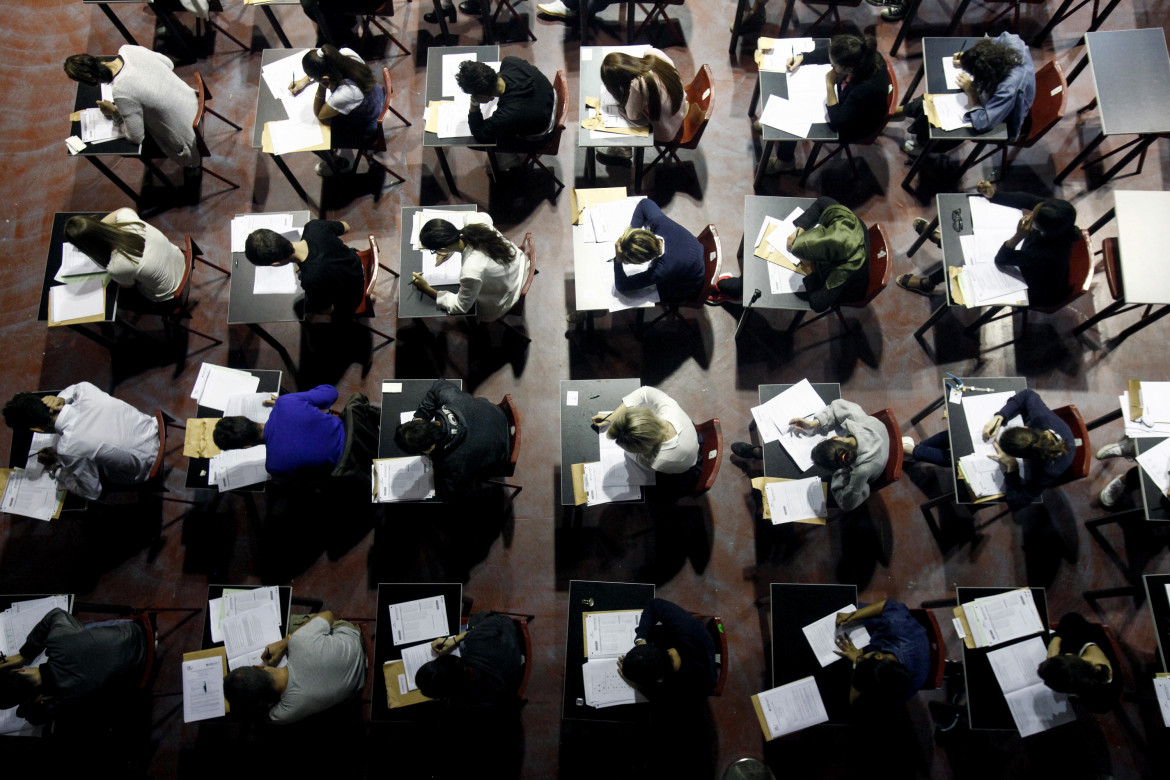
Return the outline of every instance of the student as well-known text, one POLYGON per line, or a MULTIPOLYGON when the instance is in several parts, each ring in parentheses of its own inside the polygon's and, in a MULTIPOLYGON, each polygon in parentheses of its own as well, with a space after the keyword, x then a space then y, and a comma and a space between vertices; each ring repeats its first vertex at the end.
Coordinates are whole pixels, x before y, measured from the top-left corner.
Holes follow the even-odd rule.
POLYGON ((462 62, 455 77, 460 89, 471 97, 468 120, 472 134, 480 143, 497 143, 513 149, 534 149, 542 146, 555 125, 556 94, 547 77, 529 63, 517 57, 503 57, 498 73, 485 63, 470 61, 462 62), (489 118, 484 119, 480 105, 497 99, 496 108, 489 118))
POLYGON ((137 484, 147 480, 155 462, 159 446, 158 421, 126 403, 107 394, 87 381, 68 386, 57 395, 41 396, 34 393, 19 393, 4 406, 3 415, 10 429, 57 434, 55 445, 38 452, 38 460, 57 475, 59 486, 85 499, 97 500, 103 492, 104 483, 137 484))
POLYGON ((599 428, 607 428, 607 438, 614 440, 620 448, 633 455, 635 460, 642 466, 664 474, 686 474, 698 466, 699 440, 694 424, 674 399, 656 388, 644 386, 626 396, 616 410, 608 415, 593 415, 592 423, 599 428))
POLYGON ((528 275, 529 259, 518 247, 494 228, 491 216, 484 211, 464 215, 461 229, 445 219, 432 219, 421 227, 419 240, 423 248, 437 253, 437 265, 446 262, 454 253, 461 253, 460 288, 456 293, 435 290, 417 271, 410 282, 424 294, 434 299, 438 308, 450 314, 464 314, 476 306, 479 322, 492 322, 502 317, 516 305, 528 275))
POLYGON ((431 648, 435 658, 419 667, 415 680, 420 692, 429 698, 448 700, 459 707, 471 709, 501 707, 515 702, 522 674, 523 650, 516 626, 508 616, 490 612, 481 612, 471 616, 466 630, 453 637, 441 637, 432 641, 431 648), (452 654, 457 647, 460 651, 459 655, 452 654))
POLYGON ((1076 445, 1071 431, 1067 424, 1047 407, 1035 391, 1028 389, 1018 392, 1008 400, 1004 407, 985 424, 982 435, 988 439, 994 437, 1005 420, 1021 415, 1024 427, 1006 429, 994 443, 997 454, 991 457, 999 462, 1006 475, 1006 488, 1005 499, 1010 509, 1019 509, 1037 499, 1045 489, 1056 482, 1071 465, 1075 455, 1076 445), (1017 458, 1028 460, 1028 476, 1022 476, 1017 458))
POLYGON ((654 597, 643 610, 636 631, 635 646, 618 660, 619 673, 656 705, 676 706, 697 703, 711 695, 718 676, 715 660, 715 646, 706 626, 688 612, 670 601, 654 597))
POLYGON ((301 60, 306 76, 288 85, 294 96, 314 82, 318 84, 314 105, 315 114, 321 122, 330 125, 332 150, 316 152, 324 159, 315 166, 316 173, 320 176, 349 172, 356 168, 356 162, 347 157, 334 153, 332 149, 358 149, 372 142, 380 131, 379 119, 385 100, 385 91, 370 69, 356 52, 347 48, 339 50, 328 43, 319 48, 307 52, 301 60))
POLYGON ((678 303, 695 299, 704 286, 704 250, 699 241, 683 227, 664 215, 659 207, 647 197, 638 202, 629 226, 615 243, 614 280, 618 292, 629 293, 654 285, 657 289, 661 303, 678 303), (628 276, 626 265, 647 265, 643 270, 628 276))
POLYGON ((834 305, 863 298, 868 285, 868 233, 865 225, 852 211, 828 197, 822 195, 794 222, 795 230, 787 240, 788 251, 801 260, 801 267, 807 274, 804 279, 804 290, 797 293, 798 297, 806 297, 813 312, 825 312, 834 305))
POLYGON ((160 231, 143 221, 132 209, 122 208, 99 219, 87 216, 72 216, 65 222, 64 239, 74 245, 99 265, 106 269, 112 279, 123 287, 135 289, 148 301, 159 302, 172 299, 186 273, 186 261, 182 250, 168 241, 160 231))
MULTIPOLYGON (((997 267, 1018 269, 1028 286, 1029 304, 1036 306, 1053 306, 1064 300, 1069 294, 1069 265, 1073 244, 1082 237, 1076 225, 1076 210, 1068 201, 1052 198, 1046 199, 1023 193, 1010 193, 997 190, 994 185, 985 180, 977 183, 978 192, 993 203, 1029 211, 1019 221, 1015 233, 1002 244, 995 257, 997 267)), ((901 288, 929 296, 944 278, 945 266, 926 277, 912 274, 900 275, 896 281, 901 288)), ((925 220, 916 220, 915 228, 920 234, 925 227, 925 220)))
MULTIPOLYGON (((1114 478, 1100 491, 1099 498, 1101 505, 1107 508, 1113 508, 1123 494, 1133 493, 1141 488, 1142 482, 1139 466, 1133 466, 1124 474, 1114 478)), ((1101 460, 1122 457, 1130 461, 1134 460, 1137 454, 1134 440, 1126 436, 1119 442, 1103 446, 1096 452, 1096 459, 1101 460)))
POLYGON ((312 312, 341 315, 351 315, 361 302, 365 292, 365 278, 358 252, 345 244, 339 237, 349 231, 347 222, 327 220, 311 220, 302 228, 300 241, 291 241, 283 235, 267 228, 254 231, 245 240, 245 257, 255 265, 274 266, 294 263, 306 298, 306 308, 312 312))
POLYGON ((892 599, 885 599, 880 602, 862 606, 855 611, 838 613, 836 619, 837 628, 851 629, 861 622, 870 635, 870 643, 863 649, 857 649, 847 635, 838 637, 836 654, 849 660, 854 665, 850 697, 851 704, 860 697, 879 704, 899 703, 912 697, 925 683, 930 670, 929 640, 925 630, 914 618, 905 604, 892 599))
MULTIPOLYGON (((662 143, 671 142, 679 134, 688 111, 689 106, 680 75, 669 57, 658 49, 651 48, 640 59, 621 52, 608 53, 602 62, 600 74, 604 87, 616 100, 623 116, 631 122, 651 125, 655 141, 662 143)), ((609 156, 630 157, 629 147, 616 147, 605 151, 609 156)))
POLYGON ((68 57, 64 64, 65 73, 73 80, 90 85, 112 84, 112 102, 98 101, 97 105, 107 117, 116 118, 123 126, 130 141, 139 145, 144 141, 147 131, 163 152, 176 163, 187 168, 198 166, 200 161, 193 125, 198 109, 198 100, 194 90, 173 73, 174 65, 168 57, 137 45, 126 45, 119 48, 117 56, 110 61, 101 61, 89 54, 78 54, 68 57))
POLYGON ((495 474, 509 460, 511 436, 507 418, 503 411, 489 401, 463 392, 453 383, 439 378, 432 385, 416 411, 413 419, 398 426, 395 432, 395 442, 405 453, 427 455, 434 464, 436 492, 445 501, 465 496, 471 492, 477 481, 495 474))
POLYGON ((1049 643, 1047 657, 1038 667, 1037 673, 1050 689, 1068 695, 1091 712, 1101 714, 1108 713, 1116 707, 1120 699, 1124 682, 1107 635, 1100 625, 1090 623, 1078 613, 1067 613, 1061 619, 1049 643))

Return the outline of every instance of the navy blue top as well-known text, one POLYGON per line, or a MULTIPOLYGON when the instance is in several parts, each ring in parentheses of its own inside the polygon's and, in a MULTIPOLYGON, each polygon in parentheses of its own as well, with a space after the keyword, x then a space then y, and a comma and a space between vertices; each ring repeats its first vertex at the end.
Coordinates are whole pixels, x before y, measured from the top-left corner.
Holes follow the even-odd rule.
POLYGON ((872 640, 864 649, 865 652, 879 651, 893 654, 901 664, 910 671, 912 684, 909 696, 920 690, 925 683, 930 671, 929 641, 925 629, 914 619, 906 605, 893 599, 887 599, 880 615, 863 621, 872 640))
POLYGON ((614 264, 615 285, 618 291, 628 293, 653 285, 657 286, 660 301, 664 303, 675 303, 695 299, 699 293, 704 282, 704 253, 701 243, 684 228, 666 216, 654 202, 647 198, 639 202, 631 220, 631 227, 647 229, 664 240, 664 254, 650 262, 648 270, 629 276, 625 273, 624 264, 615 259, 614 264))
POLYGON ((662 650, 673 648, 679 653, 681 664, 679 670, 648 690, 642 690, 649 699, 659 702, 676 702, 698 699, 711 695, 717 678, 714 643, 705 625, 688 612, 677 605, 664 599, 653 598, 643 610, 635 636, 662 650))
MULTIPOLYGON (((1074 233, 1070 236, 1060 237, 1046 237, 1034 228, 1024 238, 1018 250, 1001 245, 995 258, 995 264, 1001 268, 1006 266, 1018 268, 1028 286, 1030 304, 1036 306, 1051 306, 1059 303, 1069 295, 1069 269, 1074 233)), ((1028 194, 997 191, 990 202, 1009 207, 1032 211, 1041 203, 1047 199, 1028 194)))
POLYGON ((1034 390, 1026 389, 1015 394, 998 413, 1006 421, 1019 414, 1026 427, 1041 430, 1051 430, 1066 442, 1068 450, 1066 454, 1052 461, 1034 460, 1029 459, 1030 473, 1027 483, 1022 480, 1018 471, 1006 475, 1006 501, 1011 509, 1021 508, 1038 498, 1045 488, 1055 483, 1071 465, 1075 456, 1076 444, 1070 427, 1047 407, 1034 390))
POLYGON ((277 399, 264 429, 266 448, 266 470, 274 476, 288 477, 307 471, 331 471, 339 461, 344 447, 345 435, 343 420, 328 411, 339 395, 333 386, 324 384, 309 391, 283 395, 277 399))

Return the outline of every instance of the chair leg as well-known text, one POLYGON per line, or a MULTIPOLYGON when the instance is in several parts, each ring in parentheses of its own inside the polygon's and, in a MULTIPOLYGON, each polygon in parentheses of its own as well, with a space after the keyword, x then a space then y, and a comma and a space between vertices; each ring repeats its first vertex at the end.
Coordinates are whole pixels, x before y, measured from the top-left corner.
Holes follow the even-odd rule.
POLYGON ((380 267, 395 277, 400 278, 399 272, 382 263, 379 263, 379 267, 380 267))
POLYGON ((200 170, 205 173, 231 186, 232 189, 236 189, 240 188, 240 185, 229 179, 215 172, 204 166, 200 166, 200 170))
POLYGON ((211 27, 224 35, 234 42, 244 51, 250 51, 250 47, 242 42, 213 20, 209 19, 207 24, 211 27))
POLYGON ((404 183, 407 179, 402 176, 382 162, 371 152, 368 151, 363 155, 370 166, 376 164, 397 180, 394 184, 404 183))
MULTIPOLYGON (((388 29, 385 27, 375 18, 372 20, 373 24, 379 28, 390 40, 394 44, 407 56, 411 55, 411 51, 388 29)), ((368 32, 368 26, 367 24, 363 36, 363 44, 364 42, 365 36, 368 32)))
POLYGON ((395 340, 393 337, 363 322, 357 323, 372 333, 381 337, 386 340, 377 348, 379 348, 395 340))
POLYGON ((235 128, 239 132, 242 128, 241 126, 233 122, 209 107, 205 106, 205 113, 210 114, 220 119, 224 122, 235 128))
POLYGON ((565 185, 555 174, 552 170, 542 163, 538 156, 530 156, 531 162, 538 166, 550 176, 551 176, 561 190, 565 185))
POLYGON ((199 254, 195 254, 194 258, 196 262, 200 262, 212 268, 213 268, 229 277, 231 276, 231 272, 216 264, 212 263, 199 254))
POLYGON ((212 342, 214 347, 224 343, 224 341, 208 334, 198 331, 186 326, 176 320, 171 322, 172 325, 191 334, 200 336, 212 342))
POLYGON ((391 105, 388 107, 391 112, 403 122, 404 122, 405 126, 412 126, 412 122, 409 120, 391 105))
POLYGON ((521 331, 515 326, 507 322, 502 317, 499 321, 504 327, 521 338, 527 343, 531 343, 533 339, 521 331))

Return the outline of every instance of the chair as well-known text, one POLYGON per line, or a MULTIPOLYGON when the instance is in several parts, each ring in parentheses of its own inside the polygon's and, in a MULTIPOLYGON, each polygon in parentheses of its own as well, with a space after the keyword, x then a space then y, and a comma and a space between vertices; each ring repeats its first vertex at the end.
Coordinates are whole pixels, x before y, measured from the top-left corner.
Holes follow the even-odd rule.
MULTIPOLYGON (((180 320, 192 318, 192 308, 188 305, 195 262, 201 262, 229 276, 230 272, 202 257, 201 251, 190 236, 185 236, 183 251, 185 263, 184 275, 172 298, 168 300, 156 302, 148 302, 139 308, 126 307, 139 314, 156 315, 162 318, 166 328, 176 327, 188 333, 200 336, 213 342, 203 349, 222 344, 223 340, 183 325, 180 320)), ((122 322, 133 330, 138 330, 131 323, 122 322)))
POLYGON ((696 297, 690 300, 677 303, 661 304, 665 310, 649 324, 644 326, 645 308, 636 309, 636 327, 640 333, 645 329, 652 327, 667 317, 673 317, 682 322, 687 322, 679 311, 680 307, 695 308, 703 307, 708 297, 714 290, 721 271, 722 257, 720 239, 715 225, 709 225, 699 234, 698 239, 704 250, 704 284, 696 297))
POLYGON ((929 645, 929 670, 927 679, 923 686, 922 690, 934 690, 943 687, 946 667, 946 647, 944 638, 937 620, 930 610, 910 608, 910 615, 925 629, 929 645))
POLYGON ((1025 122, 1022 136, 1018 139, 998 144, 980 157, 966 161, 963 165, 964 171, 999 151, 1001 155, 1000 170, 1000 178, 1005 173, 1010 163, 1018 154, 1021 149, 1032 147, 1056 124, 1064 117, 1067 106, 1067 82, 1059 63, 1053 60, 1036 72, 1036 91, 1035 98, 1025 122), (1008 148, 1013 149, 1009 159, 1008 148))
MULTIPOLYGON (((497 405, 505 415, 509 428, 510 437, 509 448, 509 459, 493 477, 510 478, 514 475, 522 440, 522 417, 510 394, 506 394, 497 405)), ((512 499, 522 491, 523 486, 504 482, 499 482, 489 478, 484 481, 513 490, 512 499)))
POLYGON ((717 671, 717 679, 710 695, 717 697, 722 695, 726 680, 728 668, 728 644, 726 635, 724 631, 724 624, 721 617, 692 613, 693 617, 703 623, 712 639, 715 649, 715 663, 717 671))
POLYGON ((696 150, 713 112, 713 78, 710 66, 704 64, 690 83, 684 89, 689 105, 688 112, 678 133, 674 139, 664 144, 654 143, 658 153, 657 157, 644 168, 644 175, 666 156, 677 165, 680 161, 676 152, 680 149, 696 150))
POLYGON ((899 480, 902 472, 903 456, 902 438, 899 424, 889 408, 875 412, 872 416, 881 422, 886 429, 889 442, 889 448, 886 466, 882 474, 871 483, 871 492, 879 490, 899 480))
MULTIPOLYGON (((686 0, 653 0, 653 6, 648 10, 645 3, 639 2, 635 5, 648 15, 635 30, 632 37, 628 43, 632 43, 643 30, 657 15, 671 31, 674 40, 681 45, 686 42, 679 35, 678 31, 666 12, 666 6, 682 6, 686 0)), ((630 6, 630 13, 633 13, 633 6, 630 6)))
MULTIPOLYGON (((206 21, 207 26, 219 32, 239 46, 241 49, 247 52, 251 50, 249 46, 234 36, 214 20, 214 14, 223 12, 224 9, 220 0, 210 0, 208 11, 208 18, 206 21)), ((204 21, 196 13, 195 24, 195 38, 201 38, 204 34, 203 26, 204 21)))
MULTIPOLYGON (((843 150, 849 163, 852 173, 856 179, 859 175, 858 169, 850 148, 850 143, 844 142, 839 142, 832 152, 818 162, 817 160, 820 150, 825 142, 818 141, 814 143, 805 166, 800 183, 801 187, 805 187, 810 174, 832 159, 843 150)), ((886 117, 881 127, 871 135, 851 143, 865 147, 874 144, 882 134, 891 117, 898 107, 898 101, 899 89, 895 72, 892 63, 883 55, 890 82, 887 97, 887 110, 886 117)))
POLYGON ((230 185, 232 189, 238 189, 240 185, 229 179, 203 166, 203 158, 211 155, 205 140, 202 129, 203 121, 205 112, 217 117, 222 121, 235 128, 237 132, 243 128, 207 106, 206 102, 213 98, 206 89, 200 73, 196 70, 194 77, 197 100, 197 112, 192 123, 196 138, 197 147, 201 157, 199 165, 200 170, 230 185))
MULTIPOLYGON (((520 247, 529 260, 529 269, 516 304, 504 316, 518 316, 523 317, 525 308, 525 300, 534 278, 539 271, 536 266, 536 256, 533 238, 531 232, 527 232, 520 247)), ((526 334, 500 317, 499 323, 529 343, 533 340, 526 334)))
POLYGON ((835 313, 846 332, 851 330, 841 310, 842 305, 852 308, 864 308, 889 284, 891 273, 889 242, 883 227, 879 224, 873 224, 868 229, 869 260, 868 265, 869 277, 865 294, 857 300, 838 303, 807 321, 803 321, 799 315, 789 327, 790 331, 804 327, 831 313, 835 313))
POLYGON ((1054 485, 1062 485, 1088 476, 1093 459, 1093 452, 1089 438, 1088 429, 1076 406, 1071 404, 1051 410, 1071 429, 1076 448, 1073 461, 1065 472, 1054 485))
POLYGON ((390 105, 393 90, 389 68, 383 67, 382 71, 384 83, 385 98, 383 107, 378 119, 378 131, 372 140, 358 149, 356 153, 357 159, 365 159, 371 168, 376 164, 397 180, 394 184, 404 183, 406 179, 375 157, 375 152, 387 152, 385 136, 384 122, 387 112, 391 112, 408 126, 413 124, 390 105))
POLYGON ((723 441, 721 427, 718 417, 696 425, 696 430, 703 441, 701 450, 702 466, 694 488, 689 497, 697 498, 709 491, 714 484, 719 473, 722 461, 723 441))
POLYGON ((382 6, 369 13, 361 14, 362 32, 359 45, 364 51, 370 32, 370 24, 374 25, 386 35, 392 43, 402 50, 403 54, 409 56, 411 52, 391 31, 379 21, 378 17, 394 17, 394 0, 385 0, 382 6))
MULTIPOLYGON (((373 298, 379 267, 383 268, 398 277, 398 274, 380 262, 379 251, 377 241, 373 235, 368 235, 369 249, 357 251, 362 266, 364 282, 364 292, 360 303, 354 312, 355 316, 365 316, 373 319, 373 298)), ((393 337, 365 323, 358 323, 374 334, 382 337, 386 340, 377 347, 377 349, 393 341, 393 337)))
MULTIPOLYGON (((556 194, 565 187, 563 183, 550 168, 540 160, 541 155, 556 157, 559 153, 561 138, 566 128, 565 124, 566 120, 569 100, 567 83, 563 71, 558 70, 553 81, 553 85, 555 96, 555 112, 556 119, 553 130, 548 136, 544 146, 537 150, 522 149, 518 150, 527 156, 520 167, 524 169, 537 166, 551 176, 557 185, 556 194)), ((497 147, 497 151, 508 151, 507 149, 497 147)))
POLYGON ((535 619, 535 615, 498 611, 497 614, 507 616, 513 621, 521 642, 522 652, 522 675, 516 694, 521 706, 527 702, 525 696, 526 690, 531 674, 534 655, 532 641, 528 626, 531 621, 535 619))
POLYGON ((1140 308, 1144 305, 1145 309, 1138 322, 1144 322, 1153 310, 1154 304, 1136 304, 1126 305, 1121 273, 1119 242, 1115 236, 1104 240, 1101 249, 1095 254, 1102 255, 1108 288, 1113 302, 1073 329, 1072 334, 1078 335, 1104 319, 1140 308))
MULTIPOLYGON (((536 42, 537 38, 530 28, 526 19, 515 10, 513 3, 520 0, 499 0, 498 4, 494 12, 491 16, 490 24, 493 26, 498 23, 498 19, 501 12, 505 7, 509 10, 513 18, 519 21, 523 27, 526 35, 532 42, 536 42)), ((490 0, 482 0, 485 2, 490 2, 490 0)))
POLYGON ((843 29, 843 22, 840 16, 838 8, 842 6, 852 8, 858 7, 861 3, 861 0, 806 0, 806 4, 811 6, 822 5, 826 6, 825 10, 810 24, 805 29, 806 31, 814 28, 831 14, 833 18, 835 30, 840 33, 843 29))

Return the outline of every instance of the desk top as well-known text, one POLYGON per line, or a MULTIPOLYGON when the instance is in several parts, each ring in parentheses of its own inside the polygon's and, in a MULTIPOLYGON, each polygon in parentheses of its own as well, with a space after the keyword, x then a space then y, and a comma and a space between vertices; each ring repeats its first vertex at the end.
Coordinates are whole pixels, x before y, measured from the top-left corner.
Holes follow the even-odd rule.
MULTIPOLYGON (((265 124, 268 122, 285 120, 289 118, 283 104, 272 94, 264 78, 257 72, 258 88, 255 118, 252 140, 252 149, 261 149, 263 145, 262 138, 265 124)), ((265 66, 271 63, 293 56, 301 56, 309 49, 305 48, 288 49, 284 48, 269 48, 262 51, 261 67, 265 66)))
POLYGON ((770 587, 772 648, 772 686, 777 687, 810 676, 814 677, 831 723, 842 724, 850 722, 849 696, 852 668, 848 662, 835 662, 826 667, 821 666, 803 632, 804 627, 847 606, 857 604, 857 590, 855 585, 771 583, 770 587))
MULTIPOLYGON (((209 458, 188 458, 185 486, 190 489, 213 489, 208 483, 209 458)), ((260 379, 256 392, 279 393, 282 376, 282 370, 240 369, 260 379)), ((223 411, 199 405, 197 409, 196 418, 223 418, 223 411)), ((266 488, 266 481, 262 483, 246 486, 232 492, 248 492, 263 493, 266 488)))
MULTIPOLYGON (((927 93, 936 94, 962 91, 957 89, 951 89, 946 82, 941 62, 942 58, 965 50, 978 41, 979 37, 959 37, 945 38, 927 37, 922 39, 923 53, 927 93)), ((962 140, 967 139, 990 142, 1008 140, 1008 131, 1006 123, 1001 123, 982 133, 976 132, 973 128, 965 127, 949 131, 945 131, 931 125, 929 129, 930 140, 962 140)))
POLYGON ((1170 131, 1170 60, 1164 32, 1161 28, 1088 32, 1085 37, 1099 108, 1102 132, 1106 135, 1123 134, 1162 133, 1170 131))
MULTIPOLYGON (((785 141, 802 140, 825 141, 833 142, 839 140, 839 134, 830 128, 827 123, 816 123, 811 125, 807 135, 799 136, 788 133, 765 124, 761 124, 762 140, 767 141, 785 141)), ((758 70, 761 102, 761 106, 766 106, 768 98, 773 95, 788 99, 788 74, 783 72, 758 70)), ((827 43, 829 39, 813 39, 817 43, 827 43)))
MULTIPOLYGON (((279 610, 282 621, 281 629, 284 635, 288 634, 291 611, 292 586, 278 586, 278 591, 280 603, 279 610)), ((222 596, 225 589, 244 590, 251 590, 263 586, 255 585, 212 584, 208 586, 207 595, 207 602, 222 596)), ((201 649, 205 650, 210 648, 222 646, 223 642, 212 642, 211 637, 211 616, 205 604, 201 649)))
POLYGON ((371 696, 371 721, 385 721, 410 722, 438 720, 447 710, 440 702, 429 701, 393 709, 388 706, 385 683, 384 663, 401 659, 402 648, 410 645, 394 646, 388 607, 395 604, 438 596, 444 596, 449 635, 457 634, 461 630, 460 621, 462 606, 462 586, 458 583, 378 583, 374 655, 375 672, 371 696))
MULTIPOLYGON (((987 658, 987 652, 998 648, 1027 641, 1038 635, 1035 634, 989 648, 969 649, 963 645, 963 656, 969 721, 971 729, 984 730, 1015 730, 1016 726, 1005 698, 987 658)), ((957 602, 962 605, 979 598, 1000 594, 1019 587, 956 587, 957 602)), ((1049 623, 1045 588, 1031 588, 1040 618, 1045 630, 1041 637, 1047 646, 1047 634, 1049 623)))
MULTIPOLYGON (((959 458, 974 452, 974 447, 968 427, 966 413, 966 406, 962 404, 956 405, 949 402, 949 387, 942 381, 942 392, 946 402, 948 433, 951 445, 952 463, 951 467, 955 494, 955 503, 970 505, 969 495, 964 483, 961 487, 958 473, 959 458)), ((1027 388, 1027 380, 1022 377, 981 377, 962 377, 963 381, 974 386, 992 388, 992 392, 1019 391, 1027 388)), ((990 394, 986 391, 969 391, 962 393, 964 397, 990 394)), ((1002 503, 1002 500, 997 500, 983 503, 1002 503)))
MULTIPOLYGON (((815 465, 807 472, 800 471, 791 457, 778 441, 763 443, 764 475, 770 477, 797 479, 815 475, 827 482, 832 473, 815 465)), ((841 398, 840 383, 812 383, 813 388, 824 402, 826 406, 833 401, 841 398)), ((781 393, 795 385, 791 384, 767 384, 758 386, 758 400, 761 405, 771 400, 781 393)), ((835 504, 830 493, 829 500, 830 507, 835 504)))
POLYGON ((578 113, 578 146, 583 147, 649 147, 653 145, 653 134, 643 137, 618 134, 601 134, 594 138, 592 132, 580 127, 580 121, 589 117, 589 111, 585 104, 585 98, 590 97, 600 98, 602 86, 600 75, 601 64, 607 54, 618 52, 623 52, 640 57, 651 47, 646 45, 634 46, 580 46, 578 113))
MULTIPOLYGON (((45 271, 37 319, 43 322, 48 322, 50 289, 61 284, 54 279, 61 267, 64 238, 64 226, 68 219, 74 216, 92 216, 100 218, 106 215, 90 212, 59 212, 54 215, 46 261, 45 271)), ((111 322, 115 320, 117 312, 117 301, 121 286, 111 279, 106 286, 106 301, 105 322, 111 322)))
MULTIPOLYGON (((427 62, 425 84, 425 96, 424 107, 435 101, 452 99, 452 95, 443 95, 442 84, 442 55, 461 54, 473 54, 478 62, 500 62, 501 58, 499 46, 491 46, 470 46, 432 47, 427 50, 427 62)), ((423 147, 494 146, 497 144, 479 142, 472 136, 441 138, 435 133, 427 132, 424 125, 423 147)))
MULTIPOLYGON (((399 449, 394 440, 395 431, 399 424, 400 413, 416 410, 435 380, 431 379, 395 379, 382 381, 381 403, 382 415, 379 439, 378 458, 408 457, 408 454, 399 449)), ((460 378, 448 379, 462 389, 464 381, 460 378)))
MULTIPOLYGON (((413 273, 422 271, 422 258, 421 251, 414 248, 411 243, 414 214, 421 211, 477 212, 477 207, 473 204, 460 204, 458 205, 418 207, 403 207, 401 211, 400 252, 399 306, 398 317, 402 319, 430 317, 450 317, 468 316, 476 311, 474 306, 468 314, 462 315, 449 314, 438 308, 436 302, 417 289, 411 282, 413 273)), ((458 293, 460 284, 437 286, 436 290, 458 293)))
POLYGON ((1160 663, 1163 671, 1170 671, 1167 664, 1166 654, 1170 647, 1170 593, 1166 590, 1170 583, 1170 573, 1162 574, 1145 574, 1143 578, 1147 602, 1154 625, 1160 663))
MULTIPOLYGON (((1170 521, 1170 498, 1163 494, 1158 487, 1139 464, 1135 463, 1134 467, 1138 468, 1141 484, 1141 507, 1146 521, 1170 521)), ((1158 436, 1134 438, 1135 452, 1139 453, 1149 450, 1164 441, 1166 437, 1158 436)))
POLYGON ((584 704, 584 683, 581 668, 585 664, 583 615, 588 612, 643 609, 655 595, 655 586, 651 584, 604 582, 572 580, 569 585, 569 596, 562 712, 563 720, 578 720, 632 723, 647 723, 650 719, 650 707, 646 704, 629 704, 595 709, 584 704), (592 599, 592 605, 586 605, 581 602, 592 599))
POLYGON ((1170 192, 1154 191, 1134 191, 1114 190, 1123 292, 1125 303, 1156 304, 1170 304, 1170 274, 1165 273, 1165 248, 1170 245, 1170 221, 1166 218, 1170 211, 1170 192))
POLYGON ((755 241, 767 215, 782 220, 798 207, 807 208, 816 201, 812 198, 783 197, 747 195, 745 199, 744 216, 744 239, 743 276, 744 302, 750 301, 755 289, 759 289, 762 295, 752 308, 799 310, 810 311, 809 301, 802 300, 792 293, 772 294, 770 285, 767 266, 768 262, 754 255, 755 241), (750 237, 752 244, 746 243, 750 237))
MULTIPOLYGON (((91 156, 106 155, 139 156, 142 151, 142 144, 135 144, 125 137, 113 140, 101 142, 94 144, 87 143, 86 148, 74 156, 91 156)), ((79 111, 86 108, 96 108, 97 101, 101 98, 101 90, 99 85, 90 85, 78 82, 73 111, 79 111)), ((80 121, 72 121, 70 127, 70 135, 81 138, 81 126, 80 121)), ((112 60, 116 55, 97 55, 99 60, 112 60)))
POLYGON ((560 414, 561 450, 560 478, 562 506, 574 505, 574 495, 571 468, 572 464, 594 462, 600 458, 598 435, 591 426, 591 417, 599 411, 616 409, 626 395, 638 389, 641 385, 640 379, 592 379, 560 380, 558 405, 560 414), (577 406, 568 406, 567 401, 569 392, 577 392, 577 406))
MULTIPOLYGON (((279 322, 299 322, 304 320, 304 292, 292 294, 272 294, 254 295, 255 267, 242 252, 232 252, 232 273, 230 277, 228 324, 249 324, 279 322)), ((307 209, 286 212, 263 212, 269 214, 292 213, 294 227, 303 227, 311 218, 307 209)))

